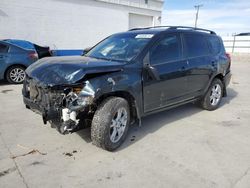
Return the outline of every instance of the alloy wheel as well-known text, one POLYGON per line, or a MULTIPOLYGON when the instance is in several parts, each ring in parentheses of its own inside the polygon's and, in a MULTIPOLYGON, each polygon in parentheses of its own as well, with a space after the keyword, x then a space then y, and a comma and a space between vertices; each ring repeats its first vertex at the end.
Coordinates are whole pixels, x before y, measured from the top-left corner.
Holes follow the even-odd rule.
POLYGON ((215 84, 212 88, 211 90, 210 99, 210 104, 214 106, 216 106, 219 102, 221 98, 222 93, 222 89, 220 85, 219 84, 215 84))
POLYGON ((10 74, 9 76, 11 80, 15 83, 20 83, 24 81, 25 77, 25 72, 22 68, 16 67, 17 68, 13 68, 10 72, 9 74, 10 74))
POLYGON ((123 107, 122 107, 118 109, 111 121, 110 130, 110 138, 111 142, 116 143, 120 140, 123 135, 125 131, 125 129, 127 125, 127 121, 128 115, 126 109, 123 107))

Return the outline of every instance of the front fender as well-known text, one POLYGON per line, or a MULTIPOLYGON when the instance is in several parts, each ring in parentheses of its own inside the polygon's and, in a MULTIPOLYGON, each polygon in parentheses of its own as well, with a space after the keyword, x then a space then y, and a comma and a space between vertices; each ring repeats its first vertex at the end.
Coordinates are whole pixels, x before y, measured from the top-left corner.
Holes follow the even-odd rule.
POLYGON ((137 111, 138 118, 140 118, 142 113, 143 106, 142 99, 142 89, 141 78, 141 74, 140 70, 133 69, 132 71, 126 70, 124 70, 117 72, 92 78, 88 80, 89 82, 92 86, 94 90, 95 94, 94 101, 98 101, 102 96, 107 96, 114 95, 117 93, 122 93, 122 92, 130 94, 133 98, 134 99, 137 111))

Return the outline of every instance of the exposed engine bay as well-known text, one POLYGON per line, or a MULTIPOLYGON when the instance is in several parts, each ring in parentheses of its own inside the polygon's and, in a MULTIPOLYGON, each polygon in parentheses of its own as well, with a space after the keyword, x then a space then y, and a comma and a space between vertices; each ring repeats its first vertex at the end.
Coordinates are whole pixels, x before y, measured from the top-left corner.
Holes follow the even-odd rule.
POLYGON ((89 81, 85 81, 82 83, 68 85, 52 86, 45 86, 41 85, 34 80, 27 77, 24 83, 23 92, 24 100, 26 107, 42 115, 44 124, 45 124, 49 121, 53 127, 57 128, 58 131, 62 134, 73 132, 80 129, 84 124, 86 125, 88 118, 93 114, 93 110, 94 106, 93 102, 95 95, 94 89, 93 88, 89 81))

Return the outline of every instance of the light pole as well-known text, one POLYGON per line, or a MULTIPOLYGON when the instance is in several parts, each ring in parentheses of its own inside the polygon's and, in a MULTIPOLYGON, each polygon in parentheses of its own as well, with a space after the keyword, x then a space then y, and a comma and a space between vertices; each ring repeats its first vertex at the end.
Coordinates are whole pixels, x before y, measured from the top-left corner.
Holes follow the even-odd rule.
POLYGON ((197 5, 194 6, 197 11, 196 12, 195 25, 195 29, 197 26, 197 24, 199 12, 200 7, 204 6, 201 4, 197 5))

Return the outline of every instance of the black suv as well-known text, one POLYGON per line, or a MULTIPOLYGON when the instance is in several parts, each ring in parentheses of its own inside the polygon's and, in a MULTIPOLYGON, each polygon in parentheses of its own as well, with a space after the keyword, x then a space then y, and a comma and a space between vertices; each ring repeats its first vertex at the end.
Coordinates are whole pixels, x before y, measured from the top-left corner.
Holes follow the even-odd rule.
POLYGON ((61 134, 72 132, 91 124, 91 137, 94 144, 107 150, 112 151, 119 147, 125 139, 130 124, 136 122, 140 123, 143 116, 192 102, 198 102, 205 110, 215 110, 219 105, 223 96, 226 96, 226 87, 229 83, 231 77, 230 68, 230 57, 226 54, 221 38, 213 31, 197 28, 174 26, 167 26, 163 27, 143 28, 134 29, 121 33, 115 34, 103 40, 81 57, 51 57, 42 59, 31 65, 26 71, 26 79, 23 86, 23 99, 26 107, 41 114, 45 125, 48 120, 61 134))

